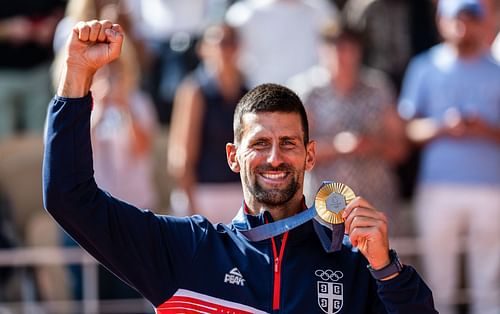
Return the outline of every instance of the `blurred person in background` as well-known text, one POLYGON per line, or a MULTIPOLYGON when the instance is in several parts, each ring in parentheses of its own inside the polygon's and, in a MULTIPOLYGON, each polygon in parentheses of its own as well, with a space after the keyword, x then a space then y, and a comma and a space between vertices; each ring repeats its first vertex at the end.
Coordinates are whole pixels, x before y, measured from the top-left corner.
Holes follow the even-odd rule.
POLYGON ((250 87, 269 82, 284 84, 293 76, 306 70, 317 63, 318 59, 317 52, 319 41, 318 35, 321 25, 330 18, 337 16, 337 8, 325 0, 244 0, 235 3, 229 9, 226 16, 227 22, 238 30, 241 38, 241 64, 243 72, 247 78, 250 87))
POLYGON ((149 96, 139 88, 141 74, 135 51, 129 43, 124 43, 121 58, 96 72, 92 86, 94 105, 91 121, 91 129, 94 166, 96 181, 109 192, 116 196, 142 208, 155 208, 156 202, 156 195, 153 183, 152 143, 157 127, 157 123, 153 103, 149 96))
POLYGON ((2 3, 0 13, 0 138, 24 131, 29 131, 42 134, 46 111, 46 99, 51 97, 49 74, 49 66, 53 57, 52 48, 52 41, 56 24, 62 18, 65 2, 60 0, 37 1, 33 0, 22 0, 18 1, 6 1, 2 3))
POLYGON ((351 28, 363 33, 363 60, 365 64, 387 74, 396 88, 396 92, 399 92, 404 73, 408 63, 412 56, 429 48, 438 42, 439 36, 434 21, 435 13, 434 0, 348 0, 341 13, 347 25, 351 28))
POLYGON ((323 180, 332 180, 348 184, 356 193, 367 196, 377 208, 385 208, 390 220, 395 220, 396 214, 395 210, 400 207, 398 203, 398 184, 394 169, 395 165, 405 157, 406 149, 403 123, 396 112, 394 92, 389 80, 383 73, 362 66, 362 38, 360 32, 329 22, 322 30, 322 43, 320 52, 321 66, 313 68, 303 75, 292 79, 291 84, 302 97, 311 122, 311 136, 317 141, 316 154, 316 165, 310 173, 310 180, 305 188, 309 199, 313 199, 318 188, 323 180))
POLYGON ((426 277, 435 292, 437 307, 442 314, 454 313, 459 274, 459 253, 464 250, 466 261, 467 282, 470 287, 471 314, 498 314, 500 307, 500 214, 500 66, 493 59, 486 44, 484 26, 485 8, 479 0, 439 0, 438 5, 438 27, 445 41, 413 59, 406 75, 399 103, 400 115, 409 120, 408 135, 412 140, 423 146, 423 153, 415 205, 421 239, 423 259, 426 277))
POLYGON ((241 186, 239 176, 230 170, 225 159, 225 145, 233 140, 232 124, 234 109, 239 100, 247 91, 244 78, 237 65, 239 39, 235 29, 227 25, 219 24, 210 27, 205 31, 198 48, 198 52, 202 61, 195 71, 188 76, 181 85, 176 95, 169 139, 168 156, 168 172, 177 182, 188 202, 183 204, 175 192, 172 198, 172 208, 176 214, 202 214, 214 222, 229 223, 236 213, 236 209, 241 205, 241 186), (234 211, 226 210, 231 207, 234 211))
MULTIPOLYGON (((397 96, 399 94, 406 67, 413 56, 426 50, 439 42, 439 36, 435 22, 435 0, 347 0, 346 4, 341 13, 347 25, 363 34, 363 63, 370 67, 381 71, 387 74, 395 87, 397 96)), ((410 201, 414 193, 420 153, 418 148, 411 146, 408 152, 408 157, 396 166, 399 183, 399 194, 406 200, 410 201)))
MULTIPOLYGON (((3 1, 0 8, 0 181, 2 198, 9 205, 0 204, 4 213, 0 219, 0 233, 7 231, 7 238, 1 241, 4 248, 9 244, 18 247, 30 248, 55 244, 57 238, 48 232, 36 233, 46 225, 54 225, 46 220, 40 221, 40 217, 48 218, 46 215, 39 215, 39 210, 42 205, 40 195, 41 190, 35 185, 18 186, 26 179, 36 183, 40 177, 42 133, 47 110, 46 99, 52 97, 49 69, 53 56, 52 45, 55 27, 63 15, 65 3, 63 0, 20 0, 18 1, 3 1)), ((58 286, 52 285, 46 278, 59 278, 61 267, 50 265, 36 265, 22 268, 23 272, 15 272, 8 285, 0 287, 0 297, 4 301, 15 301, 21 295, 33 300, 35 296, 41 300, 48 301, 58 300, 67 296, 64 278, 60 280, 58 286)), ((5 274, 3 268, 0 275, 2 282, 5 274)))
MULTIPOLYGON (((140 76, 139 66, 135 52, 130 44, 125 42, 122 49, 121 58, 100 69, 95 74, 91 89, 93 93, 94 105, 91 117, 91 134, 93 154, 93 162, 96 182, 114 196, 141 208, 147 208, 152 210, 156 209, 157 194, 154 183, 154 168, 152 146, 155 134, 158 128, 155 109, 151 99, 139 88, 140 76)), ((106 270, 101 267, 99 277, 99 295, 101 299, 134 298, 140 298, 139 294, 106 270)))
POLYGON ((197 66, 199 60, 195 50, 196 44, 207 26, 222 20, 229 0, 125 0, 135 26, 128 31, 144 39, 149 57, 147 69, 144 74, 145 85, 153 97, 162 125, 169 125, 173 108, 175 93, 185 76, 197 66))

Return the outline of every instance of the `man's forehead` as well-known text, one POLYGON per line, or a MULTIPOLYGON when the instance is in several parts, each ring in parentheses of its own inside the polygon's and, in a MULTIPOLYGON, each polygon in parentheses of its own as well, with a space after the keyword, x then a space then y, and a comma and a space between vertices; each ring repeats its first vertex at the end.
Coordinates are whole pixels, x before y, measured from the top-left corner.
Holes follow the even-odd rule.
POLYGON ((242 116, 243 132, 243 136, 256 136, 263 135, 267 133, 281 136, 298 137, 303 138, 303 132, 301 120, 299 114, 294 112, 259 112, 253 113, 246 113, 242 116))

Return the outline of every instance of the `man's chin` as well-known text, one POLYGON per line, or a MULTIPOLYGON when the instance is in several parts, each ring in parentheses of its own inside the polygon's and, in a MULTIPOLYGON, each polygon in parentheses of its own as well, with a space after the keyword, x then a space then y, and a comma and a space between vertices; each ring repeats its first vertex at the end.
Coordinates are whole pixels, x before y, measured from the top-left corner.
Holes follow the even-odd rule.
POLYGON ((285 204, 287 202, 293 197, 294 193, 289 189, 272 189, 260 190, 256 193, 256 197, 258 201, 265 204, 274 206, 279 205, 285 204))

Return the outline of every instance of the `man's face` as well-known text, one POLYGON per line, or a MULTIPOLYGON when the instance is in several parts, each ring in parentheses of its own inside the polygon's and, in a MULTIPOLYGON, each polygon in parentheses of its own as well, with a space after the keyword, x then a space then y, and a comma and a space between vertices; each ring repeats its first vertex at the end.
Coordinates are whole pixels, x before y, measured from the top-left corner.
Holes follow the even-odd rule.
POLYGON ((263 205, 268 207, 284 205, 293 199, 301 200, 303 187, 304 171, 312 168, 314 164, 314 145, 313 141, 304 146, 304 135, 299 114, 295 113, 269 112, 244 114, 242 124, 243 130, 239 145, 229 144, 227 147, 228 161, 232 170, 240 173, 246 202, 250 206, 255 208, 263 205))
POLYGON ((361 46, 355 40, 344 38, 337 41, 335 44, 331 43, 325 43, 322 47, 320 53, 324 63, 331 72, 334 73, 340 72, 341 74, 352 75, 353 72, 357 72, 359 68, 361 60, 361 46))
POLYGON ((464 46, 468 47, 477 45, 481 43, 484 32, 483 28, 484 24, 482 19, 467 12, 463 12, 454 18, 441 17, 439 25, 441 34, 445 40, 458 46, 464 46))

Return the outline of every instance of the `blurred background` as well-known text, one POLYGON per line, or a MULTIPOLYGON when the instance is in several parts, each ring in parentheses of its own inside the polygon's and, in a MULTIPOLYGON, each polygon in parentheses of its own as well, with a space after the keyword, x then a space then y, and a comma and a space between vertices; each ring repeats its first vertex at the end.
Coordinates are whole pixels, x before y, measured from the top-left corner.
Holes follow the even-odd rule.
MULTIPOLYGON (((500 307, 491 312, 479 312, 474 304, 480 299, 471 287, 469 253, 475 241, 460 241, 453 252, 456 262, 450 277, 435 279, 423 254, 431 244, 419 242, 421 238, 435 231, 419 227, 420 191, 433 186, 434 178, 426 180, 427 151, 452 137, 460 159, 461 150, 487 155, 493 162, 486 176, 471 182, 451 175, 482 162, 464 159, 461 168, 444 167, 445 184, 465 183, 465 187, 492 187, 493 195, 500 191, 500 95, 500 83, 488 89, 489 100, 475 103, 476 90, 463 106, 455 102, 439 115, 433 115, 426 97, 434 94, 424 83, 448 71, 432 73, 418 70, 420 56, 442 42, 465 50, 479 46, 493 56, 480 78, 498 83, 500 52, 500 0, 481 0, 480 11, 466 3, 457 13, 436 0, 19 0, 2 3, 0 13, 0 313, 153 313, 151 306, 138 294, 101 267, 63 232, 42 208, 41 183, 44 125, 47 106, 56 89, 66 38, 79 20, 106 19, 121 24, 127 35, 121 59, 97 71, 92 87, 94 103, 91 126, 96 180, 103 189, 141 208, 148 208, 159 214, 185 215, 201 213, 215 222, 229 222, 239 208, 242 198, 239 176, 231 173, 225 160, 225 144, 232 141, 232 113, 240 97, 257 84, 271 82, 287 85, 297 92, 304 102, 310 118, 312 138, 318 140, 318 169, 308 174, 305 190, 309 201, 323 179, 343 181, 387 213, 391 222, 391 242, 405 262, 416 266, 433 289, 437 302, 452 313, 500 313, 500 307), (479 121, 482 133, 472 138, 456 134, 484 112, 489 118, 479 121), (436 280, 453 282, 441 297, 436 280)), ((493 277, 489 293, 497 300, 500 296, 500 265, 499 261, 488 275, 493 277)), ((500 229, 496 223, 491 234, 498 239, 489 245, 500 247, 500 229)), ((440 59, 445 64, 461 61, 451 52, 440 59)), ((456 238, 466 237, 468 230, 461 223, 456 238)), ((500 212, 500 199, 493 196, 493 211, 500 212)), ((443 219, 436 228, 446 230, 450 221, 443 219)), ((456 93, 444 84, 441 90, 452 95, 456 93)))

